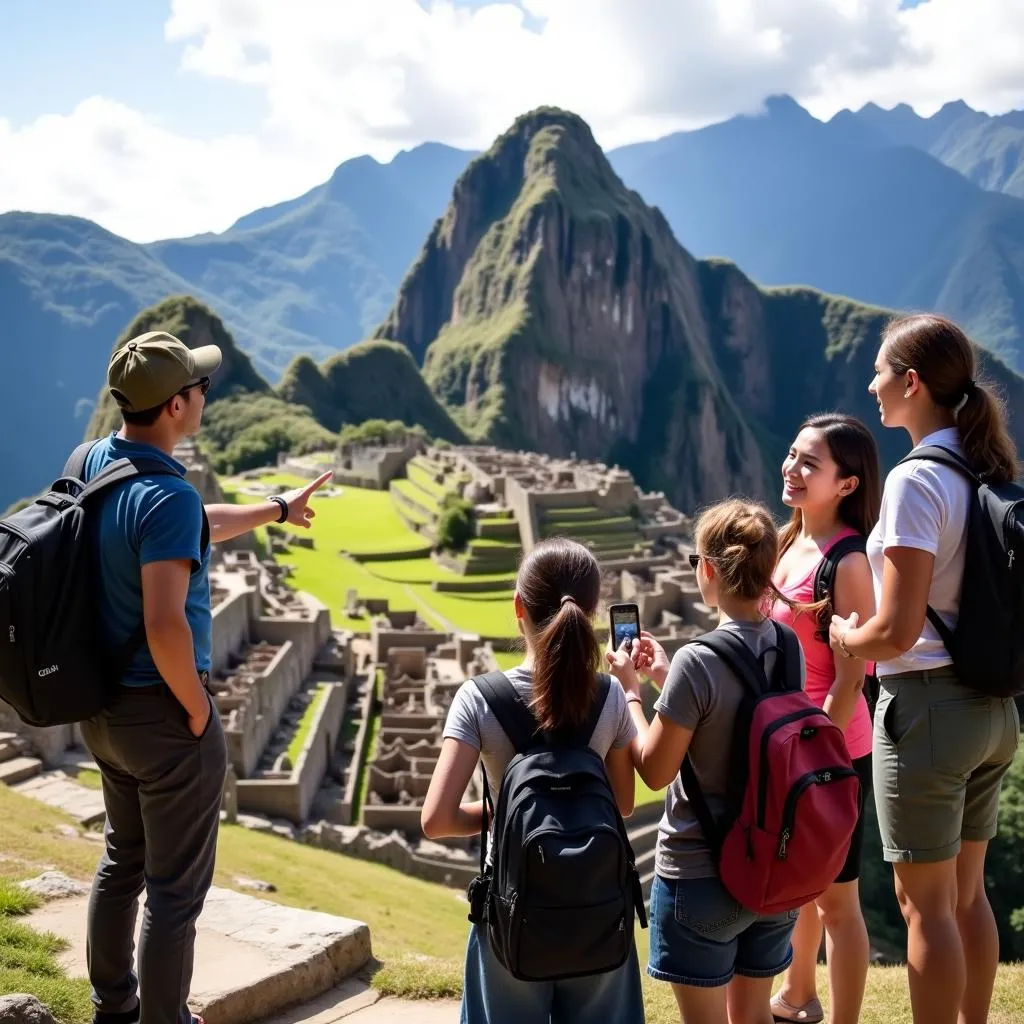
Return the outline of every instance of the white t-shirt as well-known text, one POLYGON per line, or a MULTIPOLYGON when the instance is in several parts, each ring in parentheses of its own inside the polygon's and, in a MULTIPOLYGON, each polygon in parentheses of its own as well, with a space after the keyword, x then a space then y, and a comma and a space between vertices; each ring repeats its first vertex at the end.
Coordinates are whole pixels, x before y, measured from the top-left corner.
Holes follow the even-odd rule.
MULTIPOLYGON (((885 550, 898 547, 926 550, 935 556, 934 569, 927 602, 952 630, 958 619, 971 485, 964 475, 949 467, 929 460, 917 460, 896 466, 885 481, 879 520, 867 540, 867 554, 873 577, 876 607, 880 605, 885 550)), ((926 619, 921 638, 901 657, 877 664, 877 673, 881 677, 903 672, 933 669, 953 664, 935 628, 926 619)), ((961 453, 957 428, 946 428, 926 436, 916 448, 936 444, 961 453)))

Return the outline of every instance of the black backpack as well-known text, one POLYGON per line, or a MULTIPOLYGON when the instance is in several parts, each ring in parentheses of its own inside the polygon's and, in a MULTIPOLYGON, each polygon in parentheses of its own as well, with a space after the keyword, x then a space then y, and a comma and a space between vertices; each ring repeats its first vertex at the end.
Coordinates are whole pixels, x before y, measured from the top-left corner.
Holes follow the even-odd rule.
MULTIPOLYGON (((61 476, 46 494, 0 522, 0 697, 30 726, 52 726, 82 721, 96 715, 107 705, 131 659, 146 640, 142 621, 120 651, 107 651, 97 640, 102 634, 98 613, 94 543, 87 523, 99 508, 101 494, 138 475, 177 475, 173 469, 156 459, 124 458, 109 465, 88 484, 83 483, 86 459, 94 442, 88 442, 75 449, 61 476)), ((208 542, 209 530, 204 514, 202 551, 208 542)))
MULTIPOLYGON (((813 582, 813 599, 815 603, 828 599, 833 612, 835 607, 834 595, 836 575, 839 564, 846 555, 856 552, 866 553, 866 538, 858 534, 845 537, 832 546, 823 557, 816 570, 813 582)), ((879 681, 876 673, 865 674, 864 693, 872 719, 879 694, 879 681)), ((825 643, 829 643, 829 629, 830 621, 824 615, 815 634, 817 639, 825 643)))
POLYGON ((993 485, 981 481, 962 457, 942 446, 930 445, 910 453, 902 462, 924 459, 937 462, 959 471, 973 483, 965 541, 965 561, 957 625, 952 631, 930 606, 926 614, 952 658, 959 681, 978 692, 997 697, 1010 697, 1024 693, 1024 487, 1015 482, 993 485))
POLYGON ((490 946, 499 962, 519 981, 550 981, 608 972, 624 964, 633 940, 633 911, 647 928, 641 885, 629 839, 601 759, 588 745, 609 691, 610 678, 602 674, 589 720, 574 735, 540 733, 531 711, 502 672, 493 672, 473 679, 516 751, 502 778, 495 809, 484 770, 484 799, 493 821, 492 864, 486 862, 487 831, 486 818, 481 831, 481 873, 469 886, 470 920, 487 928, 490 946))

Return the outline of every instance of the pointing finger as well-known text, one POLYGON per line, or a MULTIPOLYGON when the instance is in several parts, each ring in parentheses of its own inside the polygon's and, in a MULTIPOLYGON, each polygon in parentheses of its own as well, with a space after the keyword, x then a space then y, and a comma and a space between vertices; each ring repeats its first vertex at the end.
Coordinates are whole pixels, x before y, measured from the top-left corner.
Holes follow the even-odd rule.
POLYGON ((305 494, 310 495, 325 484, 329 480, 333 477, 333 470, 328 470, 313 481, 303 490, 305 494))

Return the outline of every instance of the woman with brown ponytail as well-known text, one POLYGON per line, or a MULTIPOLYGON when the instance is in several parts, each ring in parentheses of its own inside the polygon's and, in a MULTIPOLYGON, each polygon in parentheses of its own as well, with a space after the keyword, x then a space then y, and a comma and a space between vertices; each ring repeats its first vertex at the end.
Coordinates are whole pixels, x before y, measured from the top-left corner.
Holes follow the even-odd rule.
MULTIPOLYGON (((540 729, 549 732, 584 725, 592 711, 602 653, 591 622, 600 598, 601 574, 591 551, 571 540, 556 538, 539 543, 523 560, 517 577, 514 606, 519 629, 525 640, 526 656, 522 664, 505 675, 532 711, 540 729)), ((621 968, 607 973, 551 982, 520 982, 500 964, 488 946, 487 929, 472 926, 466 956, 461 1024, 641 1024, 645 1020, 635 946, 621 968)), ((463 798, 478 761, 482 760, 492 787, 497 785, 515 751, 477 686, 470 680, 459 689, 449 711, 439 760, 435 768, 421 814, 422 831, 430 838, 478 835, 484 810, 481 802, 463 803, 463 798)), ((613 679, 588 745, 602 758, 620 813, 626 817, 633 811, 635 779, 630 745, 637 731, 629 715, 629 699, 613 679)))
MULTIPOLYGON (((1000 784, 1018 746, 1019 720, 1013 700, 986 696, 960 682, 938 632, 925 618, 930 605, 951 630, 958 620, 971 482, 955 468, 924 458, 897 464, 885 482, 879 520, 868 538, 867 553, 874 584, 876 613, 861 624, 857 615, 833 618, 829 641, 839 657, 875 661, 881 689, 875 712, 873 744, 874 793, 885 859, 894 865, 896 893, 908 928, 908 967, 913 1019, 918 1024, 983 1024, 987 1019, 999 954, 996 924, 985 891, 984 866, 988 842, 996 835, 1000 784)), ((976 376, 974 347, 957 325, 937 315, 916 315, 896 320, 885 330, 869 391, 876 396, 883 426, 906 429, 915 448, 936 444, 961 456, 978 477, 991 485, 1013 481, 1019 467, 1000 401, 976 376)))

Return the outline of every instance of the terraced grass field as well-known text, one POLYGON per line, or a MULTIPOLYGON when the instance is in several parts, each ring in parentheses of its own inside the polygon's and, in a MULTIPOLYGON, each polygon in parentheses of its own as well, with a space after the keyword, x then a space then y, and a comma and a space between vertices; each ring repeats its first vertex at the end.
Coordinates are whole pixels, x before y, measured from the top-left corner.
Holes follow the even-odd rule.
MULTIPOLYGON (((418 612, 431 626, 441 629, 456 628, 490 637, 513 637, 517 635, 508 584, 514 577, 514 571, 474 574, 471 579, 482 584, 495 583, 495 589, 469 594, 436 592, 431 585, 439 580, 458 583, 467 579, 423 554, 430 542, 404 522, 390 493, 346 486, 332 496, 317 496, 312 500, 316 515, 311 532, 315 549, 293 547, 277 559, 293 567, 292 584, 318 598, 330 609, 333 623, 340 627, 366 632, 369 620, 351 618, 344 613, 348 591, 354 588, 362 598, 387 599, 394 610, 418 612), (344 556, 343 551, 357 556, 386 555, 386 560, 361 562, 344 556)), ((260 496, 241 493, 246 482, 235 477, 221 481, 228 499, 244 503, 261 501, 260 496)), ((285 490, 305 483, 296 476, 268 473, 258 481, 285 490)), ((509 550, 509 545, 482 542, 485 549, 509 550)), ((281 529, 295 534, 307 532, 285 525, 281 529)), ((428 492, 417 490, 418 497, 428 492)))

